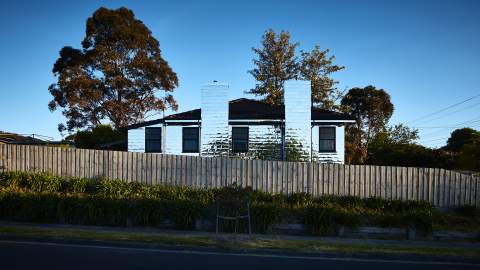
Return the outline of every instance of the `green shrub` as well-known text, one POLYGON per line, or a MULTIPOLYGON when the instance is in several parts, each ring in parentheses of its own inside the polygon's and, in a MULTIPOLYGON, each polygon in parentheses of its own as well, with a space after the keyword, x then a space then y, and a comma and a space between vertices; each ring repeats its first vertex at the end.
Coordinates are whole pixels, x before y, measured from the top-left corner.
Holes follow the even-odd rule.
POLYGON ((255 232, 259 232, 264 233, 270 231, 273 224, 280 221, 281 207, 279 204, 272 202, 266 203, 255 203, 251 205, 251 220, 252 230, 255 232))
POLYGON ((131 184, 127 182, 119 180, 114 180, 102 179, 97 182, 97 191, 100 195, 113 198, 116 197, 128 197, 134 194, 134 192, 136 189, 136 184, 131 184))
POLYGON ((7 188, 14 189, 25 188, 35 192, 48 192, 52 193, 61 191, 62 185, 63 180, 59 177, 54 176, 46 173, 38 173, 16 172, 2 172, 0 175, 0 186, 7 188))
POLYGON ((27 186, 26 185, 26 180, 27 178, 30 174, 23 172, 4 172, 0 173, 0 187, 5 188, 16 189, 27 186))
POLYGON ((74 177, 65 182, 68 184, 68 187, 66 188, 65 189, 73 193, 91 193, 95 192, 95 185, 94 180, 83 178, 74 177))
POLYGON ((299 192, 301 193, 295 193, 289 196, 288 195, 287 201, 292 207, 296 208, 300 208, 308 206, 312 204, 314 200, 313 199, 312 195, 309 194, 304 192, 299 192))
POLYGON ((308 225, 311 229, 312 234, 320 235, 331 234, 335 233, 339 226, 342 226, 354 228, 361 224, 361 219, 359 214, 353 211, 344 208, 338 205, 327 203, 322 204, 319 203, 310 205, 306 210, 304 220, 306 225, 308 225))
POLYGON ((26 178, 27 187, 31 190, 35 192, 42 192, 53 193, 61 191, 63 179, 59 177, 43 173, 37 173, 35 174, 31 174, 26 178))
MULTIPOLYGON (((43 173, 5 172, 0 174, 0 215, 1 219, 37 222, 60 222, 78 224, 121 226, 131 225, 136 226, 158 226, 166 222, 173 222, 177 229, 192 229, 197 219, 215 220, 216 202, 242 200, 249 201, 251 206, 252 226, 254 232, 267 232, 275 222, 299 222, 308 225, 314 234, 332 234, 339 226, 354 227, 362 225, 393 227, 414 227, 428 231, 432 226, 432 206, 427 202, 388 200, 373 198, 363 199, 351 196, 325 196, 314 198, 306 193, 298 193, 288 196, 280 194, 271 194, 234 185, 218 189, 198 189, 182 186, 170 186, 162 185, 148 186, 144 184, 127 182, 118 180, 73 178, 65 182, 59 177, 43 173)), ((469 213, 473 210, 465 208, 464 212, 469 213)))

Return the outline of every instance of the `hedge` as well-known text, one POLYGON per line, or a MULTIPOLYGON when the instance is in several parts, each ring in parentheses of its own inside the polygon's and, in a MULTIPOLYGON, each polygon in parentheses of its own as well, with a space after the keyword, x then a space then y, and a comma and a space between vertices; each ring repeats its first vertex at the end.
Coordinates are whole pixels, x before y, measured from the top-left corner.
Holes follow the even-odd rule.
POLYGON ((250 189, 233 186, 217 189, 195 189, 187 187, 157 185, 149 186, 137 183, 129 183, 119 180, 74 178, 66 179, 42 173, 6 172, 0 174, 0 219, 15 221, 59 223, 114 226, 141 226, 158 227, 168 222, 173 223, 176 229, 193 229, 198 219, 215 221, 216 201, 221 201, 225 198, 248 198, 251 204, 252 224, 254 232, 268 232, 273 224, 283 222, 299 222, 305 224, 311 229, 311 234, 331 235, 339 226, 354 227, 365 225, 392 227, 413 227, 426 231, 432 229, 432 206, 426 202, 387 200, 376 198, 363 199, 350 196, 324 196, 317 199, 306 193, 296 193, 289 196, 278 194, 274 195, 250 189))

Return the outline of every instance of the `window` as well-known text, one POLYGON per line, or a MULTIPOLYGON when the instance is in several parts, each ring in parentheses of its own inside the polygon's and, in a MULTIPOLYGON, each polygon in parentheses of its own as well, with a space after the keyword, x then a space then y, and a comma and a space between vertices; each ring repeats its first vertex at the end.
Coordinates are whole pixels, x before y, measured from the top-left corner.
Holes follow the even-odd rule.
POLYGON ((244 153, 248 151, 249 127, 233 127, 232 130, 232 151, 235 153, 244 153))
POLYGON ((162 151, 162 128, 160 127, 146 127, 145 130, 145 152, 150 153, 161 153, 162 151))
POLYGON ((336 150, 336 143, 335 136, 336 138, 335 131, 336 127, 319 127, 319 152, 335 152, 336 150))
POLYGON ((183 127, 183 135, 182 152, 187 153, 198 153, 199 151, 199 128, 197 127, 183 127))

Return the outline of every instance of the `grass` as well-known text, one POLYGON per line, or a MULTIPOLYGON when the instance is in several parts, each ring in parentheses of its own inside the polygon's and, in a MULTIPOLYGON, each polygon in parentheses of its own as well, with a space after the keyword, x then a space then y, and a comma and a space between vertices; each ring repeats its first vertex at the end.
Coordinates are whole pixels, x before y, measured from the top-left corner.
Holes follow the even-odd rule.
POLYGON ((341 243, 326 239, 288 239, 261 237, 249 237, 241 235, 185 234, 171 234, 167 232, 155 232, 115 231, 68 228, 51 228, 27 226, 2 225, 0 229, 0 236, 33 237, 45 239, 50 239, 100 241, 109 241, 133 243, 140 243, 188 247, 206 247, 232 251, 257 251, 266 250, 311 253, 322 253, 326 252, 348 254, 384 254, 441 256, 480 257, 480 249, 475 248, 411 246, 390 244, 372 243, 341 243))

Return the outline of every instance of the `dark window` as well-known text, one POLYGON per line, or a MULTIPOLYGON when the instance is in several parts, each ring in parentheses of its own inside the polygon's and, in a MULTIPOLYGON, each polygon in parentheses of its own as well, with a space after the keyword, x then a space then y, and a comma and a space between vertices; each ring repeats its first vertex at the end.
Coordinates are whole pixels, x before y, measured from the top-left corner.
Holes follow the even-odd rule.
POLYGON ((199 128, 197 127, 183 127, 183 147, 182 151, 185 153, 198 153, 199 151, 199 128))
POLYGON ((319 127, 319 152, 335 152, 336 150, 335 131, 335 127, 319 127))
POLYGON ((146 127, 145 132, 145 152, 150 153, 161 153, 162 151, 162 128, 160 127, 146 127))
POLYGON ((235 153, 243 153, 248 151, 249 127, 233 127, 232 130, 232 151, 235 153))

